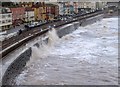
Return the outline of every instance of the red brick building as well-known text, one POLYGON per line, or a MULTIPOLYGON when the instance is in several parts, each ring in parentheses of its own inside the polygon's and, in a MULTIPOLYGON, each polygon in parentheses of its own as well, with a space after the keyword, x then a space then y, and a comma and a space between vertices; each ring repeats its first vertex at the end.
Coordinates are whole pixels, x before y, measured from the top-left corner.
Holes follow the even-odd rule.
POLYGON ((16 8, 11 8, 12 15, 13 19, 13 24, 17 25, 18 24, 23 22, 25 17, 25 8, 23 7, 14 7, 16 8))
POLYGON ((59 6, 58 5, 50 4, 46 4, 46 17, 48 20, 52 19, 57 16, 59 15, 59 6))

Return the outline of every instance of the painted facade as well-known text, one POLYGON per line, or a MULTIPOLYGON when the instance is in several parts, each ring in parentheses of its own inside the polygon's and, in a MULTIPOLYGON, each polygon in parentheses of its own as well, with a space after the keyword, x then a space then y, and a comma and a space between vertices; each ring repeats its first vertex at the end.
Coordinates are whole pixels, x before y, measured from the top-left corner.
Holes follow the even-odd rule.
POLYGON ((35 20, 45 20, 46 18, 46 7, 44 2, 38 2, 40 3, 36 3, 33 7, 35 16, 35 20))
POLYGON ((46 19, 48 20, 50 20, 55 19, 53 18, 59 15, 59 6, 54 4, 46 4, 46 19))
POLYGON ((23 22, 25 18, 25 8, 23 7, 17 7, 15 8, 10 8, 12 13, 13 21, 14 26, 15 25, 19 24, 23 22))
POLYGON ((34 15, 34 9, 33 9, 30 7, 26 7, 25 10, 25 20, 26 22, 30 22, 35 20, 34 15))
POLYGON ((1 7, 0 10, 0 31, 5 31, 3 30, 10 29, 12 26, 12 13, 10 9, 9 8, 1 7))

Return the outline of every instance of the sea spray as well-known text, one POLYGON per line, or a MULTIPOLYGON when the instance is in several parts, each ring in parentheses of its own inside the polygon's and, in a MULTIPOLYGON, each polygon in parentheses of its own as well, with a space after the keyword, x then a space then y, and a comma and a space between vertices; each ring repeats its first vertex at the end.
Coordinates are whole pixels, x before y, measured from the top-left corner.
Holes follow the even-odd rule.
POLYGON ((53 27, 52 30, 51 29, 48 33, 48 38, 49 36, 48 40, 48 44, 51 48, 52 45, 53 47, 54 45, 58 40, 59 38, 57 34, 55 29, 53 27))
MULTIPOLYGON (((103 30, 103 27, 104 23, 102 22, 100 22, 101 25, 96 24, 94 25, 90 25, 87 27, 82 27, 82 29, 78 29, 78 31, 70 34, 70 39, 68 35, 67 37, 67 41, 62 38, 64 40, 59 41, 62 43, 55 44, 54 49, 49 51, 51 51, 48 57, 43 59, 36 60, 35 64, 32 64, 35 66, 33 66, 28 69, 28 73, 24 77, 20 75, 19 78, 23 78, 18 80, 18 83, 21 85, 59 85, 63 84, 68 85, 72 84, 81 85, 86 85, 86 84, 90 85, 92 84, 97 85, 101 84, 102 85, 108 85, 113 84, 117 85, 118 83, 118 62, 117 48, 115 49, 111 48, 112 46, 110 45, 115 45, 116 41, 118 41, 118 40, 115 36, 111 36, 111 33, 113 33, 113 29, 112 28, 110 29, 111 31, 106 36, 104 40, 100 37, 99 37, 101 33, 99 34, 97 33, 103 30), (72 36, 75 38, 71 39, 71 37, 72 36), (90 35, 95 35, 91 37, 90 35), (106 41, 105 43, 103 42, 106 41), (106 46, 107 48, 104 47, 106 46), (21 82, 24 81, 26 82, 21 82)), ((113 27, 113 24, 110 25, 112 25, 111 27, 113 27)), ((115 31, 118 32, 118 30, 115 31)))
POLYGON ((40 47, 34 46, 31 47, 32 51, 31 57, 29 62, 28 62, 26 66, 29 66, 33 63, 37 61, 35 60, 39 60, 38 59, 47 57, 47 56, 49 53, 51 48, 54 47, 55 43, 58 42, 59 38, 57 34, 55 29, 53 27, 48 33, 48 43, 45 43, 44 41, 39 42, 39 45, 41 45, 40 47), (42 42, 42 44, 40 43, 42 42))

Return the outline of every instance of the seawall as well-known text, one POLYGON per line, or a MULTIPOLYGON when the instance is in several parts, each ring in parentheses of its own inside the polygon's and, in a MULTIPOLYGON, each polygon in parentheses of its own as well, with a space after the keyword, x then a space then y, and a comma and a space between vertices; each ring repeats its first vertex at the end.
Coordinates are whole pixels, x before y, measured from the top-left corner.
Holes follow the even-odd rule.
MULTIPOLYGON (((13 84, 14 86, 14 80, 17 75, 25 68, 26 63, 30 60, 31 54, 32 52, 31 47, 27 49, 22 53, 13 61, 12 62, 6 69, 4 74, 3 72, 2 83, 2 85, 11 85, 13 84)), ((76 22, 69 24, 66 25, 58 28, 56 29, 57 31, 58 36, 61 38, 61 37, 66 35, 67 34, 71 33, 79 27, 80 25, 85 26, 85 25, 93 23, 100 19, 102 19, 102 15, 99 15, 92 18, 89 18, 85 20, 77 22, 76 22)), ((44 42, 48 43, 46 42, 48 42, 48 38, 47 38, 43 40, 45 41, 44 42)), ((39 46, 39 44, 37 43, 33 44, 39 46)))

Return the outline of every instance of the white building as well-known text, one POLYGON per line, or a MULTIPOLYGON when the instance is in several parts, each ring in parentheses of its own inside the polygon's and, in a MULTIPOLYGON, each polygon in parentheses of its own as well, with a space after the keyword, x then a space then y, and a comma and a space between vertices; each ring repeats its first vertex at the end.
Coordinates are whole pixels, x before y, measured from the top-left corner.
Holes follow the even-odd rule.
POLYGON ((96 7, 96 3, 94 2, 78 2, 78 8, 88 8, 95 9, 96 7))
POLYGON ((78 2, 78 8, 84 8, 97 9, 101 9, 105 7, 106 3, 107 2, 98 2, 93 1, 89 2, 78 2))
POLYGON ((0 8, 0 30, 5 31, 3 30, 10 29, 12 26, 12 13, 10 9, 9 8, 1 7, 0 8))
POLYGON ((64 6, 63 8, 64 4, 63 2, 58 2, 59 10, 59 14, 62 15, 64 14, 64 6))
POLYGON ((107 6, 109 7, 110 6, 114 6, 118 7, 119 6, 119 2, 107 2, 107 6))
POLYGON ((34 21, 35 19, 35 18, 34 15, 35 17, 34 13, 34 9, 33 9, 30 7, 26 7, 25 10, 25 20, 26 22, 30 21, 34 21))
POLYGON ((105 7, 107 4, 107 2, 96 2, 96 8, 101 9, 105 8, 105 7))

